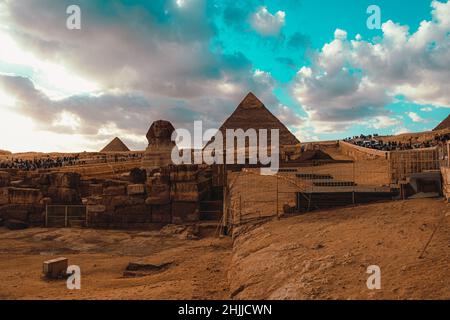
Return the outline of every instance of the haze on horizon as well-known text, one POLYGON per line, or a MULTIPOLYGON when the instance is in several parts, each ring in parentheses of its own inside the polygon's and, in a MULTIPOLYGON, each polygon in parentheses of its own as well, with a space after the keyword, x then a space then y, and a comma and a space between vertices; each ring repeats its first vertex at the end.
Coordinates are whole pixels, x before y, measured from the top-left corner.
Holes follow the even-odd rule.
POLYGON ((198 0, 118 1, 77 0, 82 12, 82 30, 67 30, 66 25, 66 9, 72 1, 0 0, 0 149, 12 151, 71 152, 98 151, 117 135, 132 149, 143 150, 146 144, 145 133, 153 120, 163 119, 171 121, 176 128, 192 128, 194 120, 203 120, 203 128, 218 128, 250 90, 254 92, 264 103, 301 141, 329 140, 365 133, 393 134, 431 130, 450 112, 450 0, 419 0, 409 3, 403 1, 265 0, 251 0, 240 3, 230 0, 198 0), (381 30, 369 30, 366 25, 367 17, 366 8, 374 3, 381 8, 381 30))

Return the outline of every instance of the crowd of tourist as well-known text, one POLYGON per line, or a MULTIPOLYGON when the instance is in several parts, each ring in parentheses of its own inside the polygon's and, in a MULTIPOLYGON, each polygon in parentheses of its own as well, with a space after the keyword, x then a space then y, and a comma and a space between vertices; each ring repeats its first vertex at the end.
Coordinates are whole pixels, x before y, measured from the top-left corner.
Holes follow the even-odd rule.
POLYGON ((0 157, 0 169, 17 169, 26 171, 30 171, 44 169, 50 169, 68 166, 91 164, 128 161, 138 160, 142 157, 142 153, 136 152, 137 153, 119 154, 116 153, 112 154, 96 154, 92 155, 88 154, 84 155, 76 154, 78 155, 53 157, 48 156, 35 157, 31 159, 25 159, 18 157, 11 157, 9 156, 2 159, 0 157))
POLYGON ((42 169, 48 169, 55 168, 72 165, 76 165, 83 164, 84 161, 80 160, 79 155, 74 156, 68 156, 52 158, 49 157, 45 158, 23 159, 19 158, 13 158, 8 160, 4 160, 0 162, 0 169, 16 169, 28 171, 42 169))
POLYGON ((418 141, 417 138, 409 138, 407 142, 393 141, 383 141, 377 134, 369 135, 363 135, 351 137, 344 139, 345 142, 351 143, 359 146, 383 151, 406 150, 423 148, 427 148, 437 146, 442 146, 446 144, 446 142, 450 140, 450 133, 444 134, 437 134, 431 139, 423 141, 418 141))

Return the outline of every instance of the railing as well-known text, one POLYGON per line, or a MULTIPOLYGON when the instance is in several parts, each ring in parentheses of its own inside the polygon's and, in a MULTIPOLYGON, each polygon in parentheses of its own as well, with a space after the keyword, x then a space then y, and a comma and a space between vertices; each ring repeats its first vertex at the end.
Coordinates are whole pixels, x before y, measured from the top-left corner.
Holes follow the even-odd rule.
POLYGON ((88 214, 87 213, 87 207, 83 205, 47 205, 45 213, 45 227, 86 227, 88 214))

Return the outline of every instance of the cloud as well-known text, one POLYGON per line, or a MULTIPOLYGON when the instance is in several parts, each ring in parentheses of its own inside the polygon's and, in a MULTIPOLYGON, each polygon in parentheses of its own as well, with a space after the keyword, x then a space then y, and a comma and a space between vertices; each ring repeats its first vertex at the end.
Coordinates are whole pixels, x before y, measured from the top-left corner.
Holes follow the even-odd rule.
POLYGON ((270 13, 265 6, 261 6, 251 17, 251 22, 250 20, 251 25, 256 31, 262 35, 267 36, 274 36, 279 34, 281 29, 285 23, 285 11, 278 11, 274 14, 270 13))
POLYGON ((20 74, 27 76, 0 75, 0 85, 15 102, 15 107, 10 110, 30 118, 37 129, 60 134, 79 134, 99 143, 111 139, 106 134, 125 136, 130 147, 145 148, 144 135, 152 121, 159 119, 169 119, 175 126, 190 129, 194 120, 202 120, 205 127, 213 128, 218 127, 232 111, 248 91, 252 91, 269 106, 279 104, 272 91, 276 82, 269 73, 255 69, 250 60, 241 52, 224 52, 220 50, 211 50, 211 40, 218 32, 213 18, 220 12, 213 3, 205 0, 173 1, 112 1, 99 6, 98 1, 78 0, 82 13, 82 30, 70 31, 65 28, 65 8, 73 2, 69 0, 54 1, 50 0, 35 1, 24 0, 20 1, 4 1, 0 9, 6 28, 0 28, 0 35, 5 35, 9 40, 7 50, 0 51, 0 61, 21 70, 31 70, 20 74))
POLYGON ((432 21, 422 21, 417 31, 411 34, 408 28, 387 20, 382 26, 383 37, 372 42, 364 41, 359 37, 354 40, 349 39, 345 30, 336 29, 334 36, 334 40, 324 45, 320 51, 316 52, 311 65, 300 68, 292 88, 292 93, 307 113, 310 120, 317 123, 329 122, 332 130, 336 130, 340 127, 348 127, 358 120, 382 116, 386 113, 385 106, 395 101, 395 97, 401 95, 409 102, 439 106, 450 107, 450 84, 448 80, 450 76, 450 19, 448 14, 450 10, 450 1, 444 2, 432 1, 432 21))
POLYGON ((401 123, 400 119, 396 117, 385 116, 381 115, 383 116, 378 116, 373 118, 369 120, 367 124, 371 127, 375 129, 382 129, 400 125, 401 123))
POLYGON ((410 119, 414 122, 424 122, 424 118, 423 120, 417 113, 413 112, 408 112, 407 114, 410 119))
POLYGON ((426 112, 430 112, 434 110, 430 107, 424 107, 420 109, 421 111, 426 112))

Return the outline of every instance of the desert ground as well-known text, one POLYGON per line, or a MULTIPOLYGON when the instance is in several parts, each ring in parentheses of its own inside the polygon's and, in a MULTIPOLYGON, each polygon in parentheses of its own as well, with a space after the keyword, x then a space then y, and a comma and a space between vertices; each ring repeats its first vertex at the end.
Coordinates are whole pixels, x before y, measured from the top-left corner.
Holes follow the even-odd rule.
POLYGON ((244 227, 237 231, 233 240, 229 237, 218 238, 212 231, 194 240, 172 231, 171 227, 158 231, 125 231, 82 229, 55 229, 37 228, 15 231, 0 228, 0 299, 385 299, 450 299, 450 267, 450 216, 444 217, 450 207, 441 199, 416 199, 403 201, 395 201, 330 210, 319 211, 295 217, 276 219, 262 224, 244 227), (64 280, 44 280, 41 273, 43 261, 62 256, 67 257, 70 263, 81 267, 81 290, 68 290, 64 280), (128 262, 171 263, 166 269, 140 277, 127 277, 123 274, 128 262), (381 290, 368 290, 366 268, 375 264, 381 267, 381 290), (440 220, 441 222, 422 259, 418 257, 440 220))

